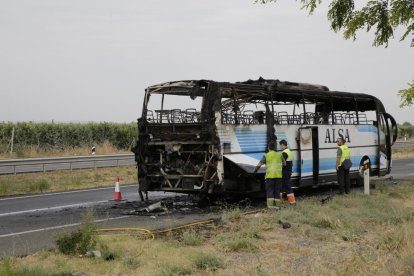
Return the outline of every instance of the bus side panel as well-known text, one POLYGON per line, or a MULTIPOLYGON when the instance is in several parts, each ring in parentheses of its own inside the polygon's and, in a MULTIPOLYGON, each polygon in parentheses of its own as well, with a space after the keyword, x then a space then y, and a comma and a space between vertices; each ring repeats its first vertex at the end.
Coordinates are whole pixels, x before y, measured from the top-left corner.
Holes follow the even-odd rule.
POLYGON ((350 170, 351 174, 356 174, 359 169, 361 161, 364 157, 368 157, 371 163, 371 167, 375 169, 378 168, 378 162, 377 155, 378 149, 377 128, 372 125, 319 125, 319 132, 320 158, 320 175, 336 174, 336 167, 335 169, 337 151, 338 147, 336 142, 339 137, 339 134, 342 134, 345 140, 345 144, 351 149, 351 159, 353 164, 350 170))
MULTIPOLYGON (((340 133, 344 136, 347 145, 351 151, 351 159, 353 164, 350 170, 352 177, 357 177, 359 170, 361 160, 366 156, 370 159, 371 166, 374 170, 378 168, 378 129, 372 125, 317 125, 318 129, 319 145, 319 161, 319 183, 321 184, 336 181, 336 159, 338 147, 336 143, 340 133)), ((218 132, 223 148, 231 149, 222 155, 240 164, 246 171, 251 173, 256 165, 262 157, 266 149, 266 125, 221 125, 218 132)), ((312 159, 311 155, 303 160, 303 165, 300 164, 299 145, 299 128, 307 125, 275 125, 277 141, 284 139, 288 142, 288 146, 291 150, 294 158, 293 165, 292 184, 296 187, 301 187, 311 185, 312 171, 307 170, 307 164, 312 164, 312 159), (305 181, 308 177, 310 181, 305 181), (302 176, 301 183, 299 181, 302 176)), ((260 169, 259 173, 265 173, 265 166, 260 169)), ((280 150, 279 144, 277 144, 278 150, 280 150)))

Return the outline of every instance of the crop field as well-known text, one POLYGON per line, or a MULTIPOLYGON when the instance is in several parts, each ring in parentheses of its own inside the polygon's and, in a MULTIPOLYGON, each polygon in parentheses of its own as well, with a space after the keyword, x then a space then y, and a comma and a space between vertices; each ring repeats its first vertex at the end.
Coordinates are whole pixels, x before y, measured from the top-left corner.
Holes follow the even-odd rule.
POLYGON ((120 151, 128 151, 131 147, 137 135, 137 128, 136 123, 125 124, 115 123, 46 123, 33 123, 29 122, 15 123, 0 123, 0 158, 32 157, 49 156, 53 155, 57 156, 81 154, 84 152, 89 153, 92 146, 96 146, 99 153, 112 153, 120 151))

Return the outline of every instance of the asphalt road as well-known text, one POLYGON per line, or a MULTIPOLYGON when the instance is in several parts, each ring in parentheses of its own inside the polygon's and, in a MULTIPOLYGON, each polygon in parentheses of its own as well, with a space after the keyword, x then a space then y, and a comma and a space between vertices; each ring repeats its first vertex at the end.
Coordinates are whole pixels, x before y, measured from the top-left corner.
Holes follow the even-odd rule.
MULTIPOLYGON (((0 198, 0 258, 9 255, 25 255, 40 249, 48 249, 53 247, 53 237, 56 232, 79 226, 80 217, 92 206, 95 211, 94 215, 99 227, 140 227, 150 229, 158 229, 192 222, 196 220, 214 218, 220 216, 216 213, 192 213, 184 215, 178 214, 159 216, 142 216, 130 215, 125 211, 134 209, 140 203, 136 185, 121 186, 122 197, 125 201, 121 203, 110 201, 113 197, 114 188, 105 188, 47 194, 15 197, 0 198)), ((393 161, 391 176, 395 179, 414 179, 414 158, 393 161)), ((149 196, 151 201, 155 202, 163 198, 177 196, 173 193, 151 192, 149 196)))
POLYGON ((390 175, 392 177, 395 179, 414 179, 414 158, 409 158, 405 159, 401 159, 393 160, 392 163, 392 167, 390 175))
MULTIPOLYGON (((150 229, 158 229, 175 226, 200 220, 219 217, 217 213, 191 213, 184 215, 180 213, 159 216, 155 213, 147 216, 130 215, 129 212, 135 210, 140 206, 144 207, 149 204, 140 202, 136 185, 121 186, 122 202, 113 202, 114 188, 105 188, 27 196, 0 198, 0 258, 11 255, 18 256, 26 255, 42 249, 49 249, 54 247, 54 237, 56 233, 69 230, 79 226, 82 215, 93 207, 98 228, 127 227, 136 227, 150 229)), ((148 199, 153 203, 163 199, 183 196, 173 193, 151 192, 148 199)))

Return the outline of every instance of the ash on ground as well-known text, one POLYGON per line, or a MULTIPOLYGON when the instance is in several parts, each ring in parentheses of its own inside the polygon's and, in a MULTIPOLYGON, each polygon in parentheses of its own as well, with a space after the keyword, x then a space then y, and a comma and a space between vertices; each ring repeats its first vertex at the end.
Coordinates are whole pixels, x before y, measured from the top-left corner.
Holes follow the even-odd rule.
POLYGON ((238 207, 244 209, 254 209, 263 207, 262 201, 252 201, 249 199, 240 200, 236 201, 232 201, 221 199, 212 200, 208 198, 201 199, 197 197, 182 195, 171 197, 155 201, 150 200, 146 201, 129 201, 113 204, 109 209, 119 210, 121 215, 155 216, 159 216, 169 214, 196 214, 217 213, 230 208, 238 207))
POLYGON ((201 201, 197 198, 186 196, 179 195, 175 197, 154 201, 150 200, 146 201, 137 201, 118 203, 110 207, 112 209, 117 209, 121 210, 121 215, 128 215, 151 216, 157 215, 158 216, 168 214, 189 214, 202 213, 219 212, 221 208, 219 205, 210 202, 206 203, 202 199, 201 201))

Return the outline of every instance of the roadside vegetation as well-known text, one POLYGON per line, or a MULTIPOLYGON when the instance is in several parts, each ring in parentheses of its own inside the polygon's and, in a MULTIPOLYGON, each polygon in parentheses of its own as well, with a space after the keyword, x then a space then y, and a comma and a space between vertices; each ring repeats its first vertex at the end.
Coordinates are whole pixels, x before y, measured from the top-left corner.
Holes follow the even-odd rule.
MULTIPOLYGON (((405 147, 393 148, 392 153, 393 154, 392 157, 393 159, 397 159, 410 158, 414 157, 414 146, 409 146, 411 147, 405 147)), ((414 143, 414 140, 413 141, 414 143)))
POLYGON ((345 196, 336 196, 324 201, 321 196, 310 197, 299 201, 297 206, 287 206, 279 211, 264 211, 256 213, 249 213, 238 208, 227 208, 223 213, 221 222, 201 227, 184 229, 151 240, 144 236, 122 236, 116 235, 96 236, 95 250, 101 251, 101 257, 81 257, 77 254, 64 254, 58 251, 42 251, 32 255, 20 258, 8 258, 0 261, 0 275, 24 275, 19 273, 34 275, 204 275, 273 275, 277 274, 302 275, 412 275, 414 271, 414 194, 414 182, 378 182, 371 196, 366 196, 358 191, 345 196), (284 221, 292 226, 285 229, 281 226, 284 221))
POLYGON ((0 196, 4 196, 41 193, 63 191, 100 187, 113 186, 116 178, 118 175, 122 184, 137 183, 137 171, 135 166, 121 166, 122 167, 74 170, 66 170, 54 171, 43 173, 29 173, 13 175, 0 175, 0 196))
POLYGON ((91 154, 91 148, 95 145, 98 154, 102 154, 129 151, 137 134, 137 127, 136 123, 123 124, 119 123, 110 123, 106 122, 100 123, 44 123, 22 122, 16 123, 4 122, 0 122, 0 158, 42 157, 47 156, 86 155, 91 154))
POLYGON ((398 126, 398 134, 399 138, 404 140, 407 139, 412 139, 414 135, 414 126, 409 122, 404 122, 403 124, 399 125, 398 126))

